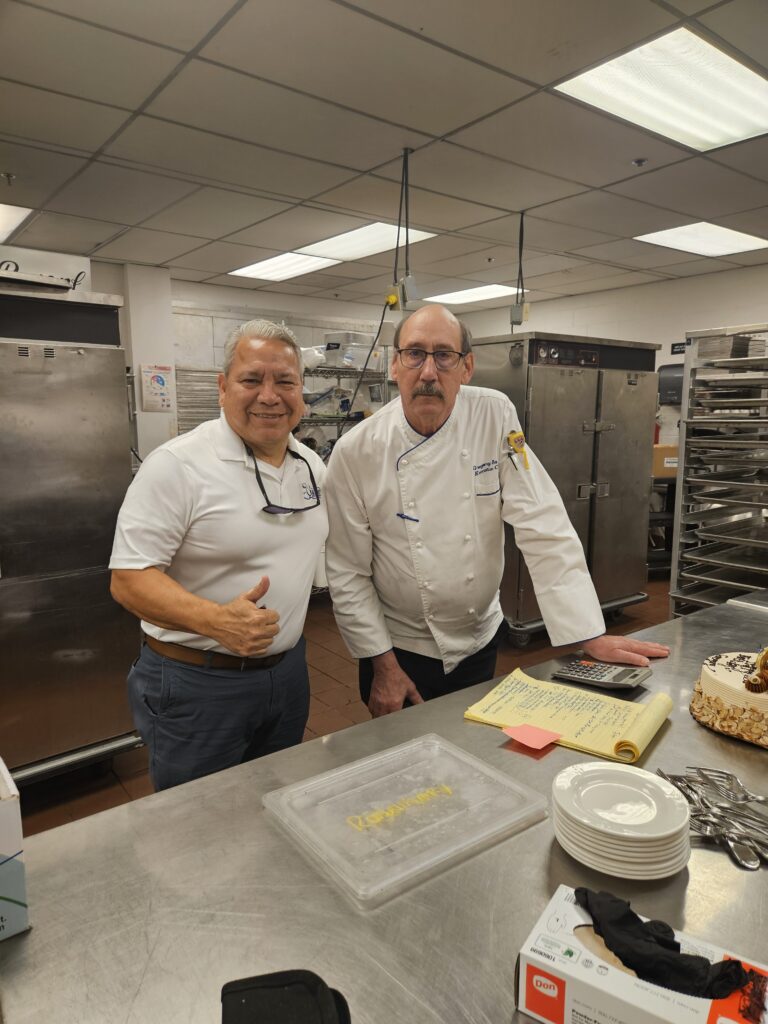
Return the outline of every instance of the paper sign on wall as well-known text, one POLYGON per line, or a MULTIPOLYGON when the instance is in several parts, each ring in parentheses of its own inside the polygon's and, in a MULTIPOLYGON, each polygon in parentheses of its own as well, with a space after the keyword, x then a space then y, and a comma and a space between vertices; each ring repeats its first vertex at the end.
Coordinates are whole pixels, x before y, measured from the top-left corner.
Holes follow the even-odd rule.
POLYGON ((173 365, 141 365, 142 408, 143 412, 170 412, 174 409, 175 389, 175 377, 173 365))

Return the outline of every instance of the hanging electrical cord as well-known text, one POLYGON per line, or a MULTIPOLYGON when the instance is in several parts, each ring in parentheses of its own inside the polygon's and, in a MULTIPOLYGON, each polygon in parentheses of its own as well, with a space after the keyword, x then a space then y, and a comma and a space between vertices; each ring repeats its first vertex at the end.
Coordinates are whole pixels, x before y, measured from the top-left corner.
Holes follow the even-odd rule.
POLYGON ((402 229, 404 228, 405 238, 404 252, 405 262, 405 276, 410 275, 409 232, 410 221, 409 210, 409 156, 412 150, 404 147, 403 152, 398 217, 396 242, 393 275, 393 285, 398 285, 399 276, 400 238, 402 229))
POLYGON ((338 438, 340 438, 346 426, 351 422, 358 422, 351 420, 352 407, 363 382, 363 378, 368 366, 371 357, 381 333, 385 316, 390 307, 388 300, 384 305, 376 332, 373 340, 370 346, 356 386, 347 411, 345 419, 341 423, 338 434, 338 438))
POLYGON ((525 211, 521 211, 519 223, 518 258, 518 265, 517 287, 516 303, 523 303, 524 289, 523 260, 524 234, 524 223, 525 211))

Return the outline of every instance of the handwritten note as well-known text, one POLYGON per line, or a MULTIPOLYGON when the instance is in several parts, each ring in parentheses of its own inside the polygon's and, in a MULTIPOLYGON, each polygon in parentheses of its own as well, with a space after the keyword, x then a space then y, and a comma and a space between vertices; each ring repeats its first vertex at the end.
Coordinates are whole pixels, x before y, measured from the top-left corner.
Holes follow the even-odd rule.
POLYGON ((558 744, 614 760, 631 763, 638 759, 671 711, 673 706, 668 694, 657 694, 647 703, 639 704, 558 684, 533 679, 518 669, 509 675, 488 694, 465 712, 465 719, 502 728, 513 726, 530 725, 559 734, 558 744))

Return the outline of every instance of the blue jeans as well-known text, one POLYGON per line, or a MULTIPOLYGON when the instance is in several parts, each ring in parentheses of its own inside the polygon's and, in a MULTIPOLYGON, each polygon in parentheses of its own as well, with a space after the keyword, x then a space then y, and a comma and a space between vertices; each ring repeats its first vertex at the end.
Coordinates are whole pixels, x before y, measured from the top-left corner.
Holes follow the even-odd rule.
POLYGON ((309 682, 305 656, 305 642, 303 638, 273 669, 250 671, 208 668, 189 665, 161 656, 144 645, 128 676, 128 694, 135 725, 148 749, 150 774, 156 789, 161 790, 231 767, 302 742, 309 711, 309 682))

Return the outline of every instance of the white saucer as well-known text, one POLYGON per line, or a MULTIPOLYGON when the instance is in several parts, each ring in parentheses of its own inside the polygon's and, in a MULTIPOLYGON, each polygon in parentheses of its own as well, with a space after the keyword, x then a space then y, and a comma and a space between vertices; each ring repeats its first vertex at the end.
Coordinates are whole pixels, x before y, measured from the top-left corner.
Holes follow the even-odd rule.
POLYGON ((645 850, 640 849, 628 850, 616 847, 605 841, 597 834, 589 835, 574 830, 554 814, 553 819, 554 832, 559 839, 563 839, 571 846, 583 851, 586 856, 611 860, 614 864, 635 865, 646 865, 652 869, 661 868, 671 863, 676 863, 690 848, 688 833, 684 834, 681 838, 663 849, 645 850))
POLYGON ((669 877, 683 869, 688 862, 691 850, 688 846, 675 857, 662 864, 638 863, 616 860, 592 853, 579 844, 572 842, 555 827, 555 835, 562 848, 576 860, 584 865, 607 875, 630 879, 645 880, 669 877))
POLYGON ((650 840, 672 838, 688 828, 689 806, 685 798, 674 786, 657 776, 632 766, 599 762, 587 762, 570 766, 559 773, 553 781, 552 794, 553 802, 566 817, 580 823, 591 830, 620 837, 650 840))

